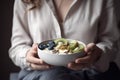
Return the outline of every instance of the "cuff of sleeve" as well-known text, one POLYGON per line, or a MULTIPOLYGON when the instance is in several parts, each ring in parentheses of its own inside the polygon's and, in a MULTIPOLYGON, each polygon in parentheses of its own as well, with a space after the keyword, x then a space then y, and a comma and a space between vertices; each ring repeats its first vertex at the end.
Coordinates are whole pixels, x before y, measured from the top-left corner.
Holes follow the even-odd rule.
POLYGON ((26 55, 28 51, 31 47, 29 46, 25 47, 27 46, 20 48, 22 49, 18 56, 20 56, 17 58, 21 59, 17 61, 20 61, 17 63, 21 63, 19 64, 22 69, 28 69, 29 71, 29 64, 26 60, 26 55))
POLYGON ((106 53, 106 48, 105 43, 99 43, 95 45, 100 48, 103 52, 103 54, 106 53))

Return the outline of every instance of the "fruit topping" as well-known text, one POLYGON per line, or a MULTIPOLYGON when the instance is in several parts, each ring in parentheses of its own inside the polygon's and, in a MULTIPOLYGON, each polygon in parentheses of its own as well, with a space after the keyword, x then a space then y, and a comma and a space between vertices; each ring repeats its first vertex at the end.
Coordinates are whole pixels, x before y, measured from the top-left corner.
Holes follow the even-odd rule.
POLYGON ((78 42, 75 40, 74 40, 70 42, 69 45, 70 50, 74 50, 78 45, 78 42))
POLYGON ((65 45, 68 45, 68 40, 67 40, 63 38, 59 38, 54 40, 55 44, 59 44, 57 43, 61 42, 65 45))
POLYGON ((53 53, 63 53, 67 54, 76 53, 80 52, 84 50, 84 45, 79 43, 77 40, 69 40, 62 38, 58 38, 58 39, 46 41, 39 44, 38 47, 39 49, 44 50, 45 49, 53 51, 53 53))
POLYGON ((44 50, 45 49, 45 45, 43 44, 39 44, 38 47, 39 49, 44 50))
POLYGON ((79 46, 74 49, 73 52, 73 53, 77 53, 83 51, 84 50, 84 46, 80 44, 79 45, 79 46))

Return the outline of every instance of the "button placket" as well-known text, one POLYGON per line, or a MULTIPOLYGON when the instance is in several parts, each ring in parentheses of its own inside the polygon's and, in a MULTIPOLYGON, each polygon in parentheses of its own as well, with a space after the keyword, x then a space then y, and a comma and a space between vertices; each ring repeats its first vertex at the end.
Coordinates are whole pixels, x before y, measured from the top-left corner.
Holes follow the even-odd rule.
POLYGON ((54 6, 51 0, 50 2, 49 0, 48 5, 50 9, 50 14, 53 18, 53 25, 55 29, 56 34, 55 32, 57 38, 61 38, 61 32, 60 25, 57 18, 58 18, 56 13, 55 10, 54 6))
POLYGON ((62 36, 61 35, 61 31, 60 26, 56 18, 55 17, 54 15, 54 24, 56 32, 56 34, 57 38, 61 38, 62 36))
MULTIPOLYGON (((62 31, 61 27, 64 27, 64 25, 66 21, 67 18, 69 18, 69 15, 66 15, 66 17, 64 21, 62 23, 58 21, 58 17, 56 13, 54 5, 52 1, 48 1, 47 3, 50 9, 50 15, 52 15, 53 19, 53 24, 55 27, 56 32, 56 36, 57 38, 61 38, 62 37, 62 33, 61 29, 62 31), (62 24, 62 25, 61 26, 61 24, 62 24)), ((73 2, 70 7, 70 8, 78 1, 76 0, 74 1, 73 2)))

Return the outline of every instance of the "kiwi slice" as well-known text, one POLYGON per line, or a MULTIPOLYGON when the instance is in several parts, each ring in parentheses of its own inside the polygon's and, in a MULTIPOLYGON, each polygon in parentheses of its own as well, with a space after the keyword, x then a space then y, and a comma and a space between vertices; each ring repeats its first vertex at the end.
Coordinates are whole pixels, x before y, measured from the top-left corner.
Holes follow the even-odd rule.
POLYGON ((62 38, 57 38, 59 39, 55 39, 54 41, 56 45, 60 42, 62 42, 64 46, 65 45, 68 45, 68 41, 66 39, 62 38))
POLYGON ((78 42, 76 40, 72 40, 69 44, 69 48, 70 50, 74 50, 78 45, 78 42))
POLYGON ((81 44, 79 44, 79 46, 75 48, 72 52, 75 53, 82 52, 84 50, 84 46, 81 44))

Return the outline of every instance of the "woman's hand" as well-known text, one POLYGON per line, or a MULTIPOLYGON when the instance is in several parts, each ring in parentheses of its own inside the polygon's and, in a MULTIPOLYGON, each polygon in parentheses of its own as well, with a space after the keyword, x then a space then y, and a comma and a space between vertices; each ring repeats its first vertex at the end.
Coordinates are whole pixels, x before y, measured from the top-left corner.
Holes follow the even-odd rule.
POLYGON ((76 59, 75 62, 72 62, 68 64, 68 68, 75 70, 79 70, 83 68, 89 67, 95 63, 99 58, 101 56, 102 50, 99 48, 93 43, 89 43, 84 50, 86 54, 87 55, 81 58, 76 59))
POLYGON ((34 70, 43 70, 51 68, 49 67, 51 66, 47 64, 40 59, 38 57, 37 53, 37 49, 38 45, 37 44, 33 44, 31 49, 27 52, 26 59, 29 64, 30 62, 30 68, 34 70))

